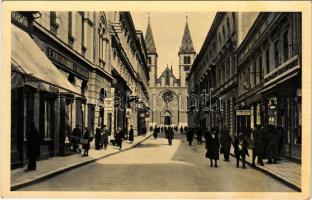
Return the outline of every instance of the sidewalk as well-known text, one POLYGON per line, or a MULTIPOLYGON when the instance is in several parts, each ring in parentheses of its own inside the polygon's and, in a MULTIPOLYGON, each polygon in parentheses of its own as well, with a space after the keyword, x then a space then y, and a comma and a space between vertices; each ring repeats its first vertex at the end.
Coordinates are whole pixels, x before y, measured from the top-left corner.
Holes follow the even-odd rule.
MULTIPOLYGON (((265 173, 275 178, 296 190, 301 191, 301 164, 285 159, 283 159, 279 161, 277 161, 277 164, 266 164, 266 160, 264 160, 264 166, 261 166, 257 164, 257 158, 256 160, 256 169, 260 170, 265 173)), ((248 149, 249 155, 249 157, 246 157, 246 161, 250 166, 252 163, 252 150, 248 149)), ((234 150, 235 149, 231 148, 231 153, 234 157, 234 150)))
POLYGON ((138 145, 147 139, 153 134, 147 133, 145 137, 141 136, 135 136, 133 145, 127 141, 123 142, 123 149, 121 150, 117 147, 109 144, 106 150, 102 149, 103 150, 95 150, 92 146, 89 152, 89 157, 82 157, 82 154, 74 154, 69 156, 61 157, 63 156, 52 157, 48 159, 37 162, 37 170, 33 171, 25 172, 24 171, 27 167, 11 170, 11 190, 15 190, 40 181, 44 180, 48 178, 70 170, 96 161, 103 158, 125 151, 130 149, 138 145))

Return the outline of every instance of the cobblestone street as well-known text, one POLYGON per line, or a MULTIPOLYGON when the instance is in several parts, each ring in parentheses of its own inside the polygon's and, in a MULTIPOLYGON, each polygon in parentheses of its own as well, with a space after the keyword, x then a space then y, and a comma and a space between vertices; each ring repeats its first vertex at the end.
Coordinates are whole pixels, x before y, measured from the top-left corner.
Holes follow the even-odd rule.
POLYGON ((282 191, 289 192, 294 191, 283 184, 257 170, 250 168, 245 170, 241 168, 237 169, 233 158, 228 162, 223 162, 222 156, 220 161, 219 168, 211 168, 207 159, 204 157, 205 151, 204 145, 199 145, 194 141, 191 147, 187 144, 184 135, 174 139, 173 146, 168 146, 167 141, 162 133, 157 140, 151 137, 140 145, 135 148, 107 158, 102 159, 96 162, 54 177, 43 182, 23 188, 21 190, 44 191, 144 191, 173 192, 177 191, 192 192, 220 191, 231 192, 256 192, 260 191, 265 192, 282 191))

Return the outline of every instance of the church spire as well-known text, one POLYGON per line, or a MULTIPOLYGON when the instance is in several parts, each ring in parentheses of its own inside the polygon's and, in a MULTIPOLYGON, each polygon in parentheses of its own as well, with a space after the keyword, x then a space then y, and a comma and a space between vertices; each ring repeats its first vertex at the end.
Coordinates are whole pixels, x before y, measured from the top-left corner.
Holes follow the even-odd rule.
POLYGON ((146 33, 145 38, 146 48, 147 46, 147 52, 150 53, 156 53, 156 48, 154 40, 152 31, 150 23, 150 13, 148 13, 148 24, 146 33))
POLYGON ((189 29, 188 22, 188 17, 186 14, 186 22, 183 36, 181 45, 180 47, 179 54, 182 53, 195 53, 195 52, 192 41, 189 29))

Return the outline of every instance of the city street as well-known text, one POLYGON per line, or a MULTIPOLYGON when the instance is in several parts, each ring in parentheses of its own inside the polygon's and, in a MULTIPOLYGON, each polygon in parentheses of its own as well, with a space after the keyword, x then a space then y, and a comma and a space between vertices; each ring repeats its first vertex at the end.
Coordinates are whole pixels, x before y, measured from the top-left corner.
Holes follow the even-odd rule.
POLYGON ((283 184, 259 171, 249 167, 245 169, 235 167, 235 161, 233 157, 230 158, 230 162, 224 162, 221 154, 218 168, 211 168, 208 161, 205 157, 205 144, 199 145, 195 139, 192 147, 188 146, 184 135, 175 136, 172 146, 168 146, 167 141, 162 132, 157 140, 152 137, 147 140, 135 148, 129 150, 103 159, 96 162, 67 172, 33 185, 20 189, 30 191, 112 191, 121 192, 123 191, 168 192, 267 192, 281 191, 290 192, 295 191, 283 184))

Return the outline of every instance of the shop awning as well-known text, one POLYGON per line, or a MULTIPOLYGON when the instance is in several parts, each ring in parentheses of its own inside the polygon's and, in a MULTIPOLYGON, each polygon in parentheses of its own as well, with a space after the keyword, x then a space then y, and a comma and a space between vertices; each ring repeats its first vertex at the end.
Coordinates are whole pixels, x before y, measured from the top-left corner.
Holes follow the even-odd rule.
POLYGON ((11 25, 12 37, 12 41, 11 59, 12 65, 16 70, 25 75, 44 84, 47 84, 69 92, 71 92, 80 95, 80 91, 76 87, 70 83, 67 79, 48 58, 41 50, 27 33, 13 25, 11 25))

